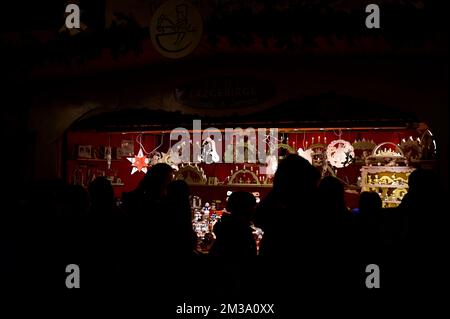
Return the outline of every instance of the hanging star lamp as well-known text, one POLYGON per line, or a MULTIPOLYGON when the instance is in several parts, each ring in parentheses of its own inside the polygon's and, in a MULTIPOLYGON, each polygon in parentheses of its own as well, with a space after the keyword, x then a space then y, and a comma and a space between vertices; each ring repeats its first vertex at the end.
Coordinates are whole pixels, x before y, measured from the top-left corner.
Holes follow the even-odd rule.
POLYGON ((147 169, 149 161, 149 159, 145 156, 144 156, 142 148, 140 148, 138 154, 133 157, 127 157, 127 160, 131 162, 132 164, 132 169, 131 174, 133 174, 137 172, 140 172, 147 173, 147 169))

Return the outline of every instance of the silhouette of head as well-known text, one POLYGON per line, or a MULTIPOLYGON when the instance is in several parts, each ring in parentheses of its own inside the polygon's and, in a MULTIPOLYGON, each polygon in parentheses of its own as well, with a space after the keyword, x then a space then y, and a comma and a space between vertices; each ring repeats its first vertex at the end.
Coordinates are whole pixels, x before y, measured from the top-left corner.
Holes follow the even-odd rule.
POLYGON ((226 208, 228 212, 229 212, 234 216, 245 216, 249 217, 256 205, 256 199, 252 193, 242 191, 238 191, 232 193, 228 199, 226 208))
POLYGON ((274 193, 283 194, 289 196, 296 194, 296 196, 311 192, 315 189, 320 178, 320 172, 305 159, 295 154, 290 154, 280 162, 274 177, 273 186, 274 193))
POLYGON ((152 198, 158 199, 166 195, 167 189, 168 184, 172 181, 173 177, 173 169, 168 164, 162 163, 158 163, 149 169, 147 173, 139 185, 139 189, 144 193, 152 198))
POLYGON ((341 182, 336 178, 332 176, 326 176, 320 181, 319 188, 319 193, 320 199, 324 201, 324 204, 327 209, 330 209, 335 212, 341 212, 346 210, 345 200, 344 193, 344 188, 341 182))
POLYGON ((423 194, 428 193, 436 187, 438 179, 434 171, 420 168, 413 171, 410 175, 408 181, 409 188, 408 192, 412 194, 423 194))
POLYGON ((113 188, 110 181, 104 177, 98 177, 88 185, 88 190, 90 195, 91 201, 91 205, 94 207, 98 207, 107 208, 112 206, 114 202, 114 195, 113 188))
POLYGON ((380 211, 382 207, 382 201, 378 193, 374 192, 363 192, 360 194, 359 203, 359 210, 360 214, 365 215, 375 213, 380 211))
POLYGON ((78 216, 84 215, 88 211, 89 203, 89 197, 87 192, 82 186, 78 185, 69 185, 64 188, 63 200, 64 204, 64 215, 68 217, 73 216, 73 217, 78 216))
POLYGON ((169 183, 167 189, 167 195, 171 200, 182 201, 188 201, 189 199, 189 187, 187 183, 185 181, 181 180, 176 180, 169 183))
POLYGON ((188 184, 182 180, 176 180, 169 183, 167 189, 167 196, 168 204, 173 210, 173 218, 185 221, 191 222, 192 213, 191 212, 190 200, 189 199, 190 193, 188 184))

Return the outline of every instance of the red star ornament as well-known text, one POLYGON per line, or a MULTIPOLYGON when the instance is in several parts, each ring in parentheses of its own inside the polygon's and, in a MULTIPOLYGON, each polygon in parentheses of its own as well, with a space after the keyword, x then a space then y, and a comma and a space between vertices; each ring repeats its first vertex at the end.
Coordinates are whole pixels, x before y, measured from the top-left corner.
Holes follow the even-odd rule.
POLYGON ((147 157, 143 155, 143 151, 140 147, 138 154, 133 157, 129 157, 126 159, 132 163, 132 169, 131 174, 133 174, 137 172, 140 172, 147 173, 147 169, 149 161, 147 157))

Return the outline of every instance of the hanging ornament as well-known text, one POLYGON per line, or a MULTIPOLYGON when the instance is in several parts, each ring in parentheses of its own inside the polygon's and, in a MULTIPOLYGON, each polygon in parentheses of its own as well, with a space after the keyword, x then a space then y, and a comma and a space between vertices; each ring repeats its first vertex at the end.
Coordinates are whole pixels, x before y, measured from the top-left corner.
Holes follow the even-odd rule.
POLYGON ((133 174, 136 172, 140 172, 147 173, 147 169, 149 161, 149 159, 145 156, 143 154, 142 148, 140 148, 137 156, 131 157, 129 157, 126 159, 132 163, 132 169, 131 174, 133 174))
POLYGON ((353 162, 355 155, 353 146, 347 141, 340 139, 332 141, 328 146, 326 153, 328 162, 335 168, 341 168, 346 167, 353 162))
POLYGON ((278 161, 277 156, 271 155, 267 155, 266 158, 267 167, 265 167, 265 172, 263 172, 263 174, 270 175, 274 175, 277 169, 278 165, 278 161))
POLYGON ((208 138, 204 140, 203 144, 202 153, 202 160, 207 164, 215 163, 219 162, 220 158, 220 157, 216 150, 216 146, 215 141, 208 137, 208 138))
POLYGON ((105 156, 107 160, 107 168, 109 169, 111 168, 112 156, 112 150, 110 146, 109 146, 107 147, 106 148, 106 152, 105 150, 106 155, 105 156))
POLYGON ((153 154, 151 154, 150 165, 150 166, 154 166, 155 165, 161 160, 162 156, 160 152, 153 152, 153 154))
POLYGON ((312 149, 308 149, 305 151, 304 152, 303 148, 299 148, 297 152, 299 156, 303 157, 305 159, 311 164, 312 164, 312 155, 313 151, 312 149))
POLYGON ((105 157, 107 161, 107 168, 110 169, 111 167, 112 155, 111 140, 111 136, 109 136, 109 138, 108 147, 106 147, 105 152, 105 157))

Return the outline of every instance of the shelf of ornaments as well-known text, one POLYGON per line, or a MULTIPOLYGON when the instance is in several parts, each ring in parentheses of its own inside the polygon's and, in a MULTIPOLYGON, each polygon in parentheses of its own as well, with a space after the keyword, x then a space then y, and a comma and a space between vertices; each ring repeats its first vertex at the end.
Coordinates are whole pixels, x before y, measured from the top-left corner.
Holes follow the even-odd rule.
POLYGON ((384 200, 381 202, 385 203, 389 203, 400 204, 401 202, 402 201, 394 200, 384 200))
MULTIPOLYGON (((116 187, 122 187, 126 185, 123 183, 111 183, 111 186, 116 187)), ((76 183, 78 182, 73 182, 74 185, 80 185, 84 187, 87 187, 87 185, 76 183)))
MULTIPOLYGON (((93 159, 85 158, 79 158, 77 159, 68 159, 68 161, 72 161, 75 162, 79 161, 88 162, 105 162, 106 164, 107 160, 106 159, 102 159, 92 158, 93 159)), ((123 160, 124 159, 113 159, 110 161, 115 162, 119 162, 123 160)))
POLYGON ((215 185, 218 186, 225 186, 242 187, 272 187, 272 184, 264 184, 258 183, 260 184, 252 183, 228 183, 226 184, 215 185))
POLYGON ((272 184, 268 184, 244 183, 220 183, 216 184, 200 183, 187 183, 192 186, 209 187, 213 187, 224 188, 228 187, 239 188, 239 187, 246 188, 250 187, 257 188, 269 188, 273 186, 272 184))
POLYGON ((366 165, 361 168, 361 191, 373 191, 378 193, 383 203, 383 207, 395 207, 399 205, 402 199, 408 190, 408 183, 409 175, 416 169, 408 165, 408 161, 399 147, 392 143, 387 142, 378 145, 373 151, 371 156, 366 157, 366 165))
POLYGON ((369 170, 372 172, 378 172, 382 171, 383 173, 384 171, 393 172, 408 171, 412 168, 409 166, 396 166, 376 165, 365 165, 361 167, 369 170))
POLYGON ((409 175, 416 169, 410 166, 396 167, 385 167, 387 166, 379 167, 364 166, 360 169, 362 180, 362 186, 367 186, 380 187, 391 186, 397 188, 404 187, 408 187, 408 181, 409 175))
POLYGON ((361 189, 363 191, 370 189, 403 189, 407 190, 409 188, 408 183, 409 174, 415 170, 411 167, 405 168, 405 170, 389 171, 370 171, 363 167, 361 170, 362 174, 362 178, 361 189), (381 180, 387 180, 383 183, 377 182, 381 180), (394 172, 395 176, 389 176, 394 172))
POLYGON ((240 165, 236 165, 235 169, 231 169, 229 174, 224 181, 219 181, 215 176, 207 177, 203 168, 196 164, 182 164, 175 175, 175 179, 185 180, 188 184, 193 185, 223 186, 252 187, 271 187, 271 179, 265 175, 259 175, 259 169, 260 165, 256 164, 244 164, 239 168, 240 165))
MULTIPOLYGON (((125 186, 125 183, 123 183, 111 182, 111 186, 116 187, 121 187, 125 186)), ((81 186, 87 187, 87 185, 83 185, 81 186)), ((75 184, 79 185, 81 184, 76 183, 75 184)))

